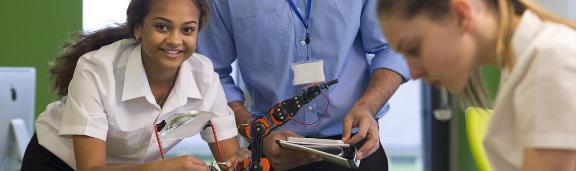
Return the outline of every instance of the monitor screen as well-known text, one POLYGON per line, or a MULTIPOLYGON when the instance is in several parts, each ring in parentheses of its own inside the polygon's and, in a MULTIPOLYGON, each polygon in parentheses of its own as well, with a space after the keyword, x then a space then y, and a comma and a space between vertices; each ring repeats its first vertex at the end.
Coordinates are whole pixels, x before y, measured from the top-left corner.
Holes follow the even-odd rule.
POLYGON ((12 171, 13 170, 19 170, 21 163, 21 146, 27 144, 33 132, 35 99, 35 68, 17 67, 0 67, 0 170, 12 171), (14 135, 14 129, 9 124, 15 119, 21 119, 24 123, 25 131, 19 130, 26 135, 19 135, 19 137, 28 137, 27 141, 23 144, 17 144, 16 139, 17 135, 14 135))

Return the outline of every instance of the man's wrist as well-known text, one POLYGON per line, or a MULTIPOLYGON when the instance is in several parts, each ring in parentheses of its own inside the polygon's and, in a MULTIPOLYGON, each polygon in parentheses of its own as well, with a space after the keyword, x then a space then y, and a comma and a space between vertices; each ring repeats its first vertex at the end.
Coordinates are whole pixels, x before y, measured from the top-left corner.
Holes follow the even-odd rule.
POLYGON ((372 104, 374 103, 370 101, 372 100, 366 99, 360 99, 355 105, 355 107, 358 107, 367 109, 372 115, 372 116, 376 116, 376 115, 380 109, 380 106, 376 104, 372 104))
POLYGON ((379 111, 386 103, 397 89, 402 83, 402 77, 398 73, 388 69, 383 68, 381 69, 377 69, 372 73, 370 81, 364 93, 355 105, 359 107, 365 107, 371 112, 373 116, 376 116, 379 111))
POLYGON ((234 113, 238 113, 243 110, 245 110, 244 105, 243 107, 243 102, 239 101, 232 101, 234 102, 230 102, 229 105, 232 110, 234 113))
POLYGON ((250 118, 250 114, 249 113, 243 105, 244 104, 240 101, 232 101, 234 102, 230 102, 229 105, 235 115, 236 123, 238 125, 240 124, 249 118, 250 118))

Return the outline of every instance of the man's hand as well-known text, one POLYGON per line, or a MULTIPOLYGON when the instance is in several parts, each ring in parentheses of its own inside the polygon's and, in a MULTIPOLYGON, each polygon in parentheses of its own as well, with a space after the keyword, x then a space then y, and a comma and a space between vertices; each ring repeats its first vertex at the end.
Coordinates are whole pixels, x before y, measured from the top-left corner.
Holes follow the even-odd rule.
POLYGON ((294 132, 288 131, 272 131, 269 135, 264 138, 264 145, 263 149, 272 166, 275 170, 281 171, 290 169, 306 164, 314 162, 320 161, 323 159, 318 155, 316 155, 300 151, 294 150, 285 149, 279 146, 276 141, 281 139, 284 140, 288 137, 302 137, 294 132))
POLYGON ((357 159, 362 159, 370 155, 376 151, 379 147, 379 131, 378 126, 372 112, 368 108, 363 105, 355 105, 347 115, 344 119, 343 128, 343 135, 342 140, 346 143, 355 144, 366 138, 364 145, 358 150, 357 155, 357 159), (353 127, 358 127, 358 133, 351 137, 351 132, 353 127))
POLYGON ((244 106, 242 102, 238 101, 234 101, 229 103, 230 108, 231 108, 235 115, 236 125, 240 125, 243 122, 251 117, 251 115, 244 106))
POLYGON ((391 70, 385 69, 378 69, 373 72, 369 83, 363 95, 355 104, 344 119, 343 128, 343 135, 342 139, 344 142, 354 144, 366 138, 366 142, 364 144, 357 152, 357 158, 361 159, 370 155, 379 148, 379 132, 377 123, 375 119, 375 116, 382 106, 386 103, 396 90, 402 83, 403 79, 399 74, 391 70), (352 128, 359 128, 358 132, 355 136, 351 137, 352 128))
MULTIPOLYGON (((276 170, 281 171, 290 169, 306 164, 318 161, 321 161, 321 157, 317 155, 313 155, 309 153, 304 152, 295 150, 288 150, 281 147, 277 144, 276 140, 285 140, 288 136, 298 137, 302 137, 297 134, 290 131, 272 131, 269 135, 264 138, 263 143, 263 149, 272 166, 276 170)), ((237 126, 243 122, 247 119, 250 118, 250 114, 242 104, 242 103, 238 101, 234 101, 229 104, 235 114, 236 118, 237 126)))

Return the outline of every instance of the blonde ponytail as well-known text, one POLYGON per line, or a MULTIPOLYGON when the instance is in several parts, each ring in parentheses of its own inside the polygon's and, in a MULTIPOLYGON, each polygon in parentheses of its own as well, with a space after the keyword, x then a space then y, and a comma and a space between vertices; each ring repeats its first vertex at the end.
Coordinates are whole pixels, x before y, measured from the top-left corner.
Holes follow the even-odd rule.
MULTIPOLYGON (((510 69, 513 67, 511 41, 514 31, 513 24, 513 20, 516 15, 519 15, 517 11, 523 11, 523 9, 516 9, 515 5, 509 0, 495 0, 497 4, 492 4, 497 7, 498 17, 498 33, 496 47, 496 57, 501 67, 506 69, 510 69)), ((493 97, 489 96, 484 80, 481 73, 481 69, 480 67, 471 73, 464 92, 456 97, 460 100, 460 106, 464 107, 471 106, 491 108, 493 103, 493 97)))
POLYGON ((553 22, 565 25, 574 29, 576 29, 576 22, 553 14, 547 11, 539 6, 533 2, 529 0, 498 0, 498 12, 499 16, 498 37, 496 48, 497 59, 498 59, 501 66, 506 69, 511 69, 513 66, 512 56, 511 41, 515 28, 513 28, 512 22, 515 15, 521 15, 524 10, 529 10, 541 19, 541 20, 553 22))
POLYGON ((498 33, 496 47, 496 56, 498 60, 500 65, 504 68, 513 68, 513 62, 511 58, 512 56, 511 41, 514 31, 513 25, 512 21, 516 14, 515 15, 514 5, 510 4, 510 0, 498 0, 498 13, 499 17, 498 22, 498 33))
MULTIPOLYGON (((496 56, 501 67, 505 70, 511 70, 514 66, 512 45, 511 41, 515 30, 513 22, 515 16, 520 16, 525 10, 529 10, 542 20, 562 24, 572 28, 576 30, 576 21, 572 21, 553 14, 545 10, 529 0, 496 0, 498 4, 495 4, 498 12, 498 36, 496 46, 496 56)), ((488 94, 479 68, 471 74, 468 84, 463 94, 460 99, 466 105, 489 107, 492 103, 492 98, 488 94)))

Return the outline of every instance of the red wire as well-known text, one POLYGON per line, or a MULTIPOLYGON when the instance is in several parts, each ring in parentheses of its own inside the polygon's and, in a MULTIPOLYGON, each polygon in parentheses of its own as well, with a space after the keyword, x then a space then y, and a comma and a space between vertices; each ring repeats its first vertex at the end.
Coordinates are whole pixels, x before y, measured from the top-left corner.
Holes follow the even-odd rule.
POLYGON ((157 140, 160 153, 163 160, 165 159, 165 155, 163 149, 160 139, 157 129, 158 126, 156 124, 154 128, 155 135, 157 140))
POLYGON ((217 156, 216 156, 219 161, 223 162, 224 160, 222 159, 222 155, 219 144, 216 132, 216 128, 214 124, 211 124, 213 135, 215 140, 215 144, 217 149, 217 154, 218 152, 217 156))
MULTIPOLYGON (((212 130, 214 137, 217 150, 217 156, 218 160, 223 161, 222 159, 222 155, 219 144, 216 132, 216 129, 214 124, 211 124, 212 130)), ((154 130, 160 152, 161 156, 164 161, 165 157, 165 156, 161 142, 157 129, 157 125, 155 125, 154 130)))
POLYGON ((323 114, 319 119, 312 123, 306 123, 302 121, 299 121, 295 119, 293 119, 295 122, 306 127, 312 125, 314 125, 314 127, 317 127, 320 121, 321 121, 326 118, 327 114, 328 114, 327 109, 330 104, 330 102, 328 98, 325 94, 322 93, 321 95, 326 99, 327 103, 323 112, 323 114))

